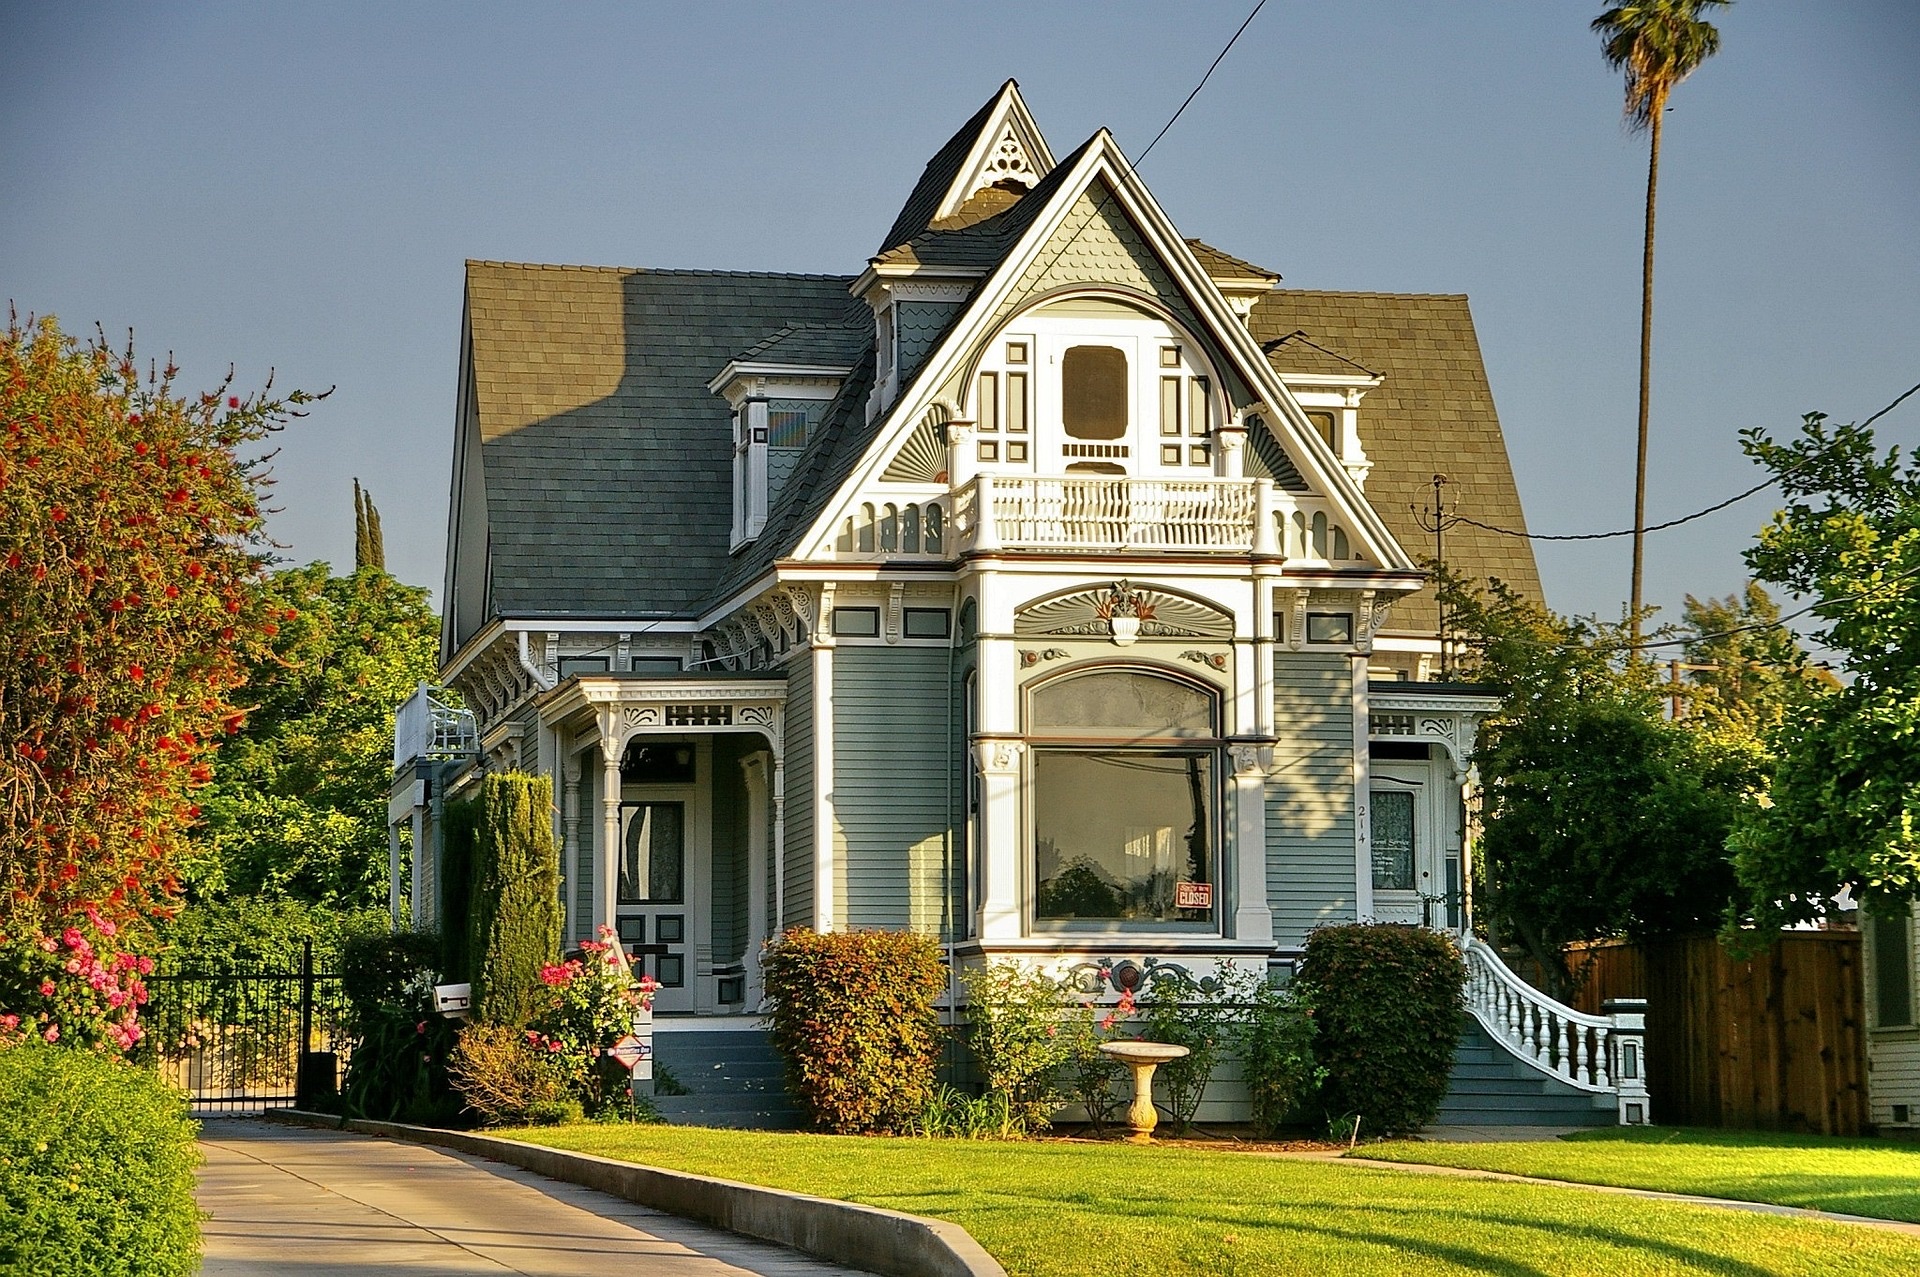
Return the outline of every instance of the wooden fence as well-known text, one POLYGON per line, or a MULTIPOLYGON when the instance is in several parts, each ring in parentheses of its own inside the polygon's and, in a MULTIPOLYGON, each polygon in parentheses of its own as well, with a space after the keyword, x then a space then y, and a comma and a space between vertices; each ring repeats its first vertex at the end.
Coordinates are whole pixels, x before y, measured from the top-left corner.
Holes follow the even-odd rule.
POLYGON ((1647 1073, 1654 1121, 1664 1124, 1813 1132, 1837 1135, 1860 1135, 1868 1120, 1860 937, 1858 931, 1784 931, 1767 952, 1748 960, 1735 959, 1710 935, 1633 945, 1619 940, 1570 946, 1569 965, 1578 977, 1584 970, 1575 1006, 1593 1013, 1609 998, 1647 998, 1647 1073))

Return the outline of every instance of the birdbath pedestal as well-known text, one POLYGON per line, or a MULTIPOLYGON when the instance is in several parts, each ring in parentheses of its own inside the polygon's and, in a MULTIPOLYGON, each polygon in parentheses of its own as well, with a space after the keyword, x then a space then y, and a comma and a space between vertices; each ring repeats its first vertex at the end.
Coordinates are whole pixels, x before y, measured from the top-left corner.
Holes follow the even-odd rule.
POLYGON ((1151 1082, 1154 1071, 1159 1064, 1185 1057, 1190 1053, 1187 1047, 1169 1044, 1129 1040, 1103 1042, 1098 1049, 1119 1060, 1132 1071, 1133 1099, 1128 1110, 1129 1140, 1138 1143, 1149 1143, 1157 1123, 1157 1116, 1151 1097, 1151 1082))

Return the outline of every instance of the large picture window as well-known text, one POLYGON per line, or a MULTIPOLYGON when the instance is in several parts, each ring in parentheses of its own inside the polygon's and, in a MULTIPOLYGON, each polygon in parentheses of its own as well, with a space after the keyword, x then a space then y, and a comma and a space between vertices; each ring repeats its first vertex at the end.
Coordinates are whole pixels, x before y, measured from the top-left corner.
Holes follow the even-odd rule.
POLYGON ((1220 770, 1215 695, 1199 686, 1140 670, 1108 669, 1055 681, 1035 690, 1029 703, 1035 921, 1041 924, 1103 923, 1211 929, 1216 926, 1220 770))

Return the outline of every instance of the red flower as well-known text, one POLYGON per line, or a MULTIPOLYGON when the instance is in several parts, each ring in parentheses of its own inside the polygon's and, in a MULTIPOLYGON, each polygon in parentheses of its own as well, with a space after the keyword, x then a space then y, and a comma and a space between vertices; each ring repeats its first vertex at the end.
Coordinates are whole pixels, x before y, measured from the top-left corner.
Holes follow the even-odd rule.
POLYGON ((237 409, 240 405, 240 399, 236 396, 229 396, 227 403, 228 408, 233 409, 237 409))
POLYGON ((49 997, 53 996, 56 990, 55 982, 50 978, 43 978, 38 987, 40 995, 44 997, 49 997))

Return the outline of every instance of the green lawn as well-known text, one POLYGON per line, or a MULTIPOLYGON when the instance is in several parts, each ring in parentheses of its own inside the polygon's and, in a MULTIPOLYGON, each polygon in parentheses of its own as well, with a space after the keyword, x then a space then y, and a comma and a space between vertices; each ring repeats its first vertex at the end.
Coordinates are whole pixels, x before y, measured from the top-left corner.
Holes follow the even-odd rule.
POLYGON ((1920 1223, 1920 1145, 1753 1132, 1668 1128, 1642 1128, 1581 1132, 1558 1141, 1475 1144, 1407 1142, 1371 1146, 1361 1155, 1386 1160, 1494 1170, 1552 1179, 1724 1197, 1920 1223))
POLYGON ((1494 1181, 1478 1181, 1165 1145, 1142 1149, 1121 1144, 997 1143, 813 1136, 684 1128, 581 1126, 504 1132, 512 1138, 947 1219, 963 1225, 1017 1277, 1080 1277, 1313 1273, 1316 1277, 1472 1273, 1530 1277, 1566 1274, 1722 1274, 1728 1277, 1920 1271, 1920 1240, 1869 1229, 1494 1181))

